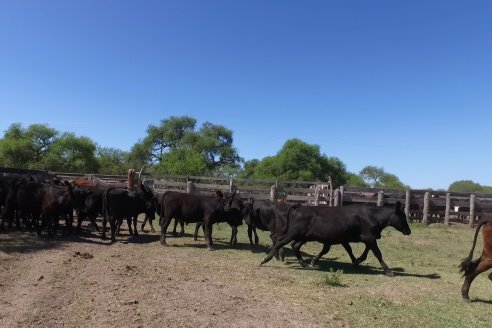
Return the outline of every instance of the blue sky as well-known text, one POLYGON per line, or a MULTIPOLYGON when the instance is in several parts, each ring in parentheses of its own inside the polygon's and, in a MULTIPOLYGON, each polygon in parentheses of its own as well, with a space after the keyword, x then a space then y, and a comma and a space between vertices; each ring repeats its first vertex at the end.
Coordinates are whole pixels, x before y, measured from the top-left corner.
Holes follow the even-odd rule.
POLYGON ((128 150, 143 136, 149 124, 158 125, 163 118, 186 115, 196 118, 199 125, 206 121, 226 126, 234 132, 234 144, 245 160, 275 155, 287 139, 296 138, 320 146, 322 153, 342 159, 349 171, 357 173, 367 165, 380 166, 413 188, 446 188, 456 180, 470 179, 483 185, 492 185, 492 154, 490 150, 492 113, 492 1, 480 1, 171 1, 48 1, 0 1, 0 127, 2 133, 15 121, 23 124, 44 123, 61 131, 89 137, 100 145, 128 150))

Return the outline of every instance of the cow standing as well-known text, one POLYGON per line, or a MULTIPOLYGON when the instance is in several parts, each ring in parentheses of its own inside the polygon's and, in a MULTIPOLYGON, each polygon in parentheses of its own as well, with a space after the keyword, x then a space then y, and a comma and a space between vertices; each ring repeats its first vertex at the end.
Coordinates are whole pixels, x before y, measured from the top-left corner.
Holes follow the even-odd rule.
POLYGON ((363 242, 367 248, 357 262, 362 262, 367 256, 368 251, 371 250, 378 260, 386 276, 394 276, 394 274, 383 261, 381 252, 378 247, 377 242, 381 235, 382 230, 389 225, 406 235, 410 235, 411 231, 404 213, 401 209, 401 203, 397 202, 394 209, 386 208, 381 208, 365 205, 358 205, 343 207, 323 207, 319 206, 307 207, 299 207, 292 211, 288 217, 286 230, 278 232, 279 236, 274 246, 266 258, 259 265, 269 262, 279 249, 290 242, 295 241, 293 250, 300 263, 304 263, 299 251, 302 245, 308 241, 317 241, 325 244, 318 258, 327 253, 332 245, 341 244, 347 244, 353 242, 363 242))
POLYGON ((140 213, 144 213, 153 219, 155 216, 155 211, 153 199, 153 191, 142 184, 140 184, 137 190, 134 191, 122 188, 108 188, 103 194, 103 223, 102 238, 106 238, 106 225, 108 220, 109 220, 111 231, 111 242, 116 241, 115 236, 119 221, 127 218, 130 234, 138 235, 137 226, 137 218, 140 213), (131 220, 133 217, 133 225, 134 229, 132 230, 131 220))
POLYGON ((238 201, 235 197, 235 191, 231 196, 224 198, 220 192, 214 197, 169 191, 164 195, 161 217, 161 234, 160 241, 163 246, 167 246, 166 239, 166 232, 172 218, 188 223, 195 223, 202 222, 204 226, 204 231, 207 249, 212 250, 213 243, 211 237, 213 223, 222 222, 227 222, 234 226, 238 226, 241 224, 243 211, 238 205, 238 201))
MULTIPOLYGON (((460 265, 460 270, 465 278, 461 291, 463 301, 470 302, 469 295, 469 290, 472 282, 479 274, 486 271, 492 267, 492 218, 482 218, 478 224, 475 233, 472 248, 468 257, 464 259, 460 265), (477 239, 478 233, 483 225, 482 235, 483 237, 483 248, 481 256, 476 261, 472 261, 473 254, 477 239)), ((492 279, 492 272, 488 276, 491 281, 492 279)))

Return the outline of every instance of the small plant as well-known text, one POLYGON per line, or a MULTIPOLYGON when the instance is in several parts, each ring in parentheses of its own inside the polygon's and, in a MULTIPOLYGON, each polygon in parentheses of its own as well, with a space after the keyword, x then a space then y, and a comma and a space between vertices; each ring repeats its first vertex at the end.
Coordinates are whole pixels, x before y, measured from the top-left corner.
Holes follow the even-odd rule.
POLYGON ((330 268, 329 273, 327 273, 324 277, 324 284, 327 285, 335 287, 340 287, 344 285, 341 282, 341 278, 343 274, 343 270, 332 271, 334 270, 330 268))

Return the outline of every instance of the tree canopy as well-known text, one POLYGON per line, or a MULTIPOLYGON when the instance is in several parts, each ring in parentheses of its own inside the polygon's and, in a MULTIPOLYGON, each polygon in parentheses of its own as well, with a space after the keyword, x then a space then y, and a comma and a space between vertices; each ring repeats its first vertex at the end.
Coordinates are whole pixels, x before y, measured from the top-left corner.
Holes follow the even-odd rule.
POLYGON ((231 130, 223 126, 207 122, 203 123, 200 129, 196 130, 196 119, 186 116, 178 117, 172 116, 168 119, 162 120, 160 126, 149 125, 146 137, 131 148, 128 161, 136 166, 145 165, 151 166, 154 172, 174 174, 189 174, 193 175, 218 174, 225 167, 238 168, 242 161, 233 145, 233 134, 231 130))
POLYGON ((492 193, 492 187, 488 186, 483 186, 478 183, 474 182, 471 180, 461 180, 453 182, 450 186, 449 185, 448 191, 453 192, 471 192, 492 193))
POLYGON ((337 157, 330 157, 320 153, 320 147, 317 145, 310 145, 296 138, 287 141, 276 155, 267 157, 261 160, 256 160, 247 161, 240 176, 242 177, 263 179, 270 178, 285 180, 323 181, 327 181, 330 175, 333 182, 336 186, 344 184, 347 179, 347 172, 344 164, 337 157))
POLYGON ((410 187, 402 183, 396 175, 386 172, 383 167, 370 166, 366 166, 359 172, 359 176, 363 179, 368 186, 374 188, 383 188, 406 189, 410 187))

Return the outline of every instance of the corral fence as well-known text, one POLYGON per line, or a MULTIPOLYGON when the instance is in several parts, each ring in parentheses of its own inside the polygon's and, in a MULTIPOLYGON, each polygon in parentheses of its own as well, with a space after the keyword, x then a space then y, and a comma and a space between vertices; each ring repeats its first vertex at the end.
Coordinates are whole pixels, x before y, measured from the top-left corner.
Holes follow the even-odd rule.
POLYGON ((109 175, 57 172, 6 168, 0 168, 0 175, 24 175, 28 174, 41 180, 52 181, 56 179, 73 181, 80 178, 88 180, 92 183, 107 186, 129 186, 133 184, 132 179, 139 180, 161 192, 169 190, 188 193, 211 194, 218 190, 227 193, 237 192, 242 199, 269 200, 277 202, 300 203, 308 205, 335 206, 342 206, 352 204, 373 204, 377 206, 393 206, 399 201, 404 207, 408 220, 420 221, 426 224, 438 222, 448 225, 452 222, 468 223, 471 228, 481 216, 492 215, 492 194, 474 193, 464 193, 428 190, 409 190, 368 188, 341 186, 335 189, 330 181, 292 181, 269 179, 251 179, 193 176, 153 174, 132 171, 125 175, 109 175))

